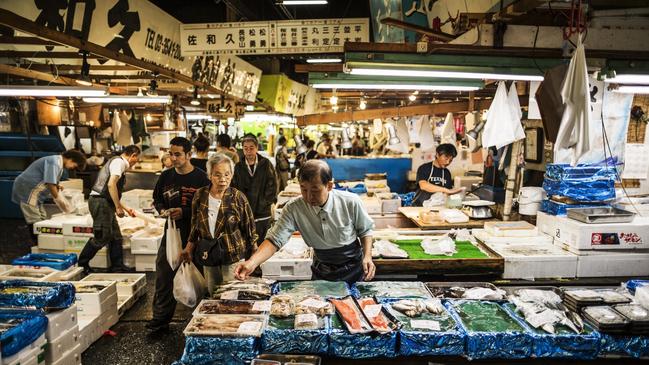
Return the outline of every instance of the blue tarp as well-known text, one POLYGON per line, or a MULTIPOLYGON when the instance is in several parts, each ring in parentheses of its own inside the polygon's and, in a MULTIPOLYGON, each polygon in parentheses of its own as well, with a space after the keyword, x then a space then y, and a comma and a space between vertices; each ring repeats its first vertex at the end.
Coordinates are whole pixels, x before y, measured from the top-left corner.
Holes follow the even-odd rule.
POLYGON ((16 321, 16 325, 0 333, 0 339, 2 356, 5 357, 14 355, 31 344, 47 331, 48 320, 43 311, 39 310, 0 309, 0 324, 10 324, 16 321))
POLYGON ((394 357, 397 353, 397 338, 398 332, 395 331, 385 334, 372 333, 368 334, 351 334, 342 323, 338 316, 334 315, 331 322, 331 329, 329 337, 329 356, 345 358, 355 358, 394 357))
POLYGON ((631 294, 635 295, 635 291, 637 287, 647 285, 649 285, 649 280, 633 279, 632 280, 628 280, 625 284, 625 285, 627 289, 631 294))
POLYGON ((227 337, 205 336, 187 336, 184 352, 180 362, 186 365, 210 365, 215 364, 242 365, 248 363, 259 354, 259 339, 254 337, 227 337))
POLYGON ((572 167, 568 165, 556 164, 547 164, 543 187, 549 196, 560 196, 569 198, 577 202, 606 202, 615 198, 615 182, 617 173, 614 167, 603 165, 588 165, 572 167))
POLYGON ((30 254, 17 258, 12 261, 12 265, 32 266, 39 267, 49 267, 58 270, 65 270, 71 267, 77 263, 77 255, 73 253, 67 254, 39 253, 37 254, 30 254))
POLYGON ((636 358, 645 357, 649 357, 649 336, 619 335, 614 335, 602 333, 601 336, 601 346, 600 355, 604 356, 607 355, 613 355, 630 356, 636 358))
POLYGON ((294 317, 291 317, 283 319, 271 317, 268 324, 262 336, 261 343, 262 352, 267 353, 290 354, 309 354, 326 355, 329 349, 328 338, 330 326, 330 317, 319 318, 322 323, 322 328, 315 330, 293 330, 294 317))
POLYGON ((610 207, 610 205, 602 203, 598 204, 567 204, 546 199, 542 201, 541 211, 542 211, 551 215, 560 216, 567 216, 567 209, 578 208, 603 208, 610 207))
POLYGON ((71 283, 63 282, 36 282, 24 280, 8 280, 0 282, 0 306, 5 306, 10 307, 15 306, 20 307, 29 306, 33 306, 37 308, 56 308, 61 309, 70 307, 74 303, 75 297, 75 288, 71 283))

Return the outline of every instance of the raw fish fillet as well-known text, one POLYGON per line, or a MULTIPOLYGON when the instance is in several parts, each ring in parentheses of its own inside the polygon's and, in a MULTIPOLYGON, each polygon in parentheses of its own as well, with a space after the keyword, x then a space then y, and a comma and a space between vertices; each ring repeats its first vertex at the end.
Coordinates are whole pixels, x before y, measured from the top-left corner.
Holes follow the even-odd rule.
POLYGON ((368 318, 373 328, 377 331, 381 333, 386 333, 392 330, 389 325, 389 321, 386 317, 381 311, 377 315, 373 317, 367 316, 367 312, 365 312, 365 307, 372 305, 377 305, 376 301, 372 298, 362 298, 359 300, 359 304, 368 318))
POLYGON ((347 297, 343 299, 330 299, 342 319, 345 323, 350 333, 357 333, 370 332, 372 328, 370 324, 366 322, 355 303, 351 297, 347 297))

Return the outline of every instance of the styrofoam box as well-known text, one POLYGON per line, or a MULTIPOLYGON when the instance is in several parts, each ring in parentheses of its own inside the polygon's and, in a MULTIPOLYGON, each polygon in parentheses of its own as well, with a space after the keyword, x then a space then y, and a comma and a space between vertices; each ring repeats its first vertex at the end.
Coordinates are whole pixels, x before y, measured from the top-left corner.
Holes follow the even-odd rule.
POLYGON ((533 225, 527 222, 523 221, 510 221, 506 222, 500 221, 493 222, 485 222, 484 227, 486 232, 493 236, 510 237, 529 237, 538 236, 538 232, 537 228, 533 225))
POLYGON ((157 255, 147 255, 135 254, 135 263, 136 271, 141 272, 152 271, 156 271, 156 261, 157 255))
POLYGON ((368 214, 381 214, 382 210, 382 205, 381 200, 375 197, 364 197, 361 199, 364 207, 368 214))
POLYGON ((62 234, 46 234, 42 233, 37 236, 38 246, 41 248, 55 250, 64 250, 64 240, 62 234))
POLYGON ((118 273, 95 273, 87 276, 80 281, 116 281, 117 296, 131 296, 135 294, 146 286, 146 274, 131 273, 124 274, 118 273))
POLYGON ((81 216, 75 219, 68 220, 64 221, 62 227, 62 231, 64 236, 74 236, 89 237, 93 237, 93 224, 92 217, 89 215, 85 216, 81 216))
POLYGON ((64 243, 64 250, 82 250, 83 248, 90 238, 88 237, 71 236, 67 236, 63 235, 64 243))
POLYGON ((577 266, 577 278, 590 277, 646 276, 649 275, 649 252, 646 251, 629 253, 597 251, 586 255, 579 255, 577 266))
POLYGON ((83 273, 83 267, 74 266, 64 270, 55 272, 50 280, 57 281, 76 281, 80 280, 83 273))
POLYGON ((102 314, 99 319, 99 329, 101 333, 102 334, 113 326, 118 323, 120 317, 118 313, 117 308, 114 309, 116 310, 102 314))
POLYGON ((135 257, 132 253, 130 247, 127 249, 123 249, 123 259, 124 265, 128 266, 129 267, 135 267, 135 257))
POLYGON ((555 230, 554 238, 558 241, 579 250, 618 250, 641 249, 649 249, 649 218, 636 217, 633 222, 629 223, 593 224, 584 223, 565 217, 554 217, 557 226, 555 230))
POLYGON ((48 345, 46 351, 46 359, 48 363, 54 363, 65 356, 68 351, 78 346, 79 344, 79 331, 78 326, 74 326, 74 327, 60 334, 56 339, 48 341, 48 345))
POLYGON ((63 219, 57 217, 53 217, 53 218, 34 223, 33 228, 33 233, 37 235, 44 234, 53 234, 62 235, 63 219))
POLYGON ((146 232, 144 231, 140 231, 133 234, 130 239, 131 243, 131 252, 134 254, 157 254, 159 248, 164 234, 154 237, 149 237, 145 236, 146 232))
POLYGON ((81 365, 82 344, 78 343, 75 347, 66 352, 58 361, 51 363, 51 365, 81 365))
POLYGON ((75 294, 75 301, 77 305, 79 316, 84 315, 89 315, 100 314, 113 309, 116 311, 117 305, 117 299, 116 282, 112 281, 80 281, 76 282, 70 282, 77 288, 87 285, 101 285, 105 286, 102 290, 96 293, 82 293, 78 291, 75 294))
POLYGON ((401 206, 401 200, 397 194, 389 193, 380 193, 376 195, 380 198, 381 204, 381 210, 383 214, 390 213, 398 213, 401 206))
POLYGON ((313 262, 313 257, 302 259, 274 259, 272 258, 261 264, 262 276, 266 278, 270 278, 276 280, 307 280, 311 278, 312 274, 311 266, 313 262))
POLYGON ((17 353, 11 356, 2 358, 3 364, 6 365, 15 365, 34 364, 38 364, 44 361, 44 355, 45 349, 47 345, 47 341, 45 335, 41 335, 37 340, 27 346, 23 349, 17 353))
MULTIPOLYGON (((97 253, 89 262, 89 266, 93 268, 102 268, 106 269, 110 267, 110 262, 108 254, 108 249, 105 247, 100 250, 97 253)), ((63 252, 68 253, 73 253, 79 256, 81 252, 81 248, 80 250, 74 250, 67 249, 63 252)))
POLYGON ((46 267, 30 268, 32 267, 17 267, 6 271, 0 275, 0 280, 20 279, 24 280, 37 281, 53 281, 52 277, 56 275, 56 270, 46 267), (38 277, 30 275, 38 275, 38 277))
POLYGON ((127 311, 147 292, 143 289, 130 296, 118 296, 118 312, 119 318, 127 311))
POLYGON ((549 278, 573 278, 576 276, 578 261, 577 256, 558 247, 551 244, 544 244, 540 245, 530 244, 523 244, 515 245, 507 244, 503 245, 499 244, 484 244, 504 258, 504 269, 503 278, 508 279, 526 279, 549 278))
POLYGON ((550 245, 554 242, 553 237, 549 235, 544 233, 540 233, 536 236, 526 237, 507 237, 495 236, 490 234, 483 229, 472 229, 472 235, 479 240, 485 243, 490 244, 514 244, 512 245, 527 244, 550 245))
POLYGON ((153 190, 135 189, 123 193, 121 199, 122 203, 127 206, 136 209, 147 209, 152 207, 153 203, 153 190))
POLYGON ((81 348, 81 352, 85 351, 88 347, 98 339, 101 335, 99 328, 99 315, 92 317, 79 317, 78 323, 79 329, 79 340, 81 348))
POLYGON ((59 311, 53 312, 47 314, 48 322, 48 326, 45 334, 47 339, 51 340, 57 337, 62 333, 71 329, 78 325, 77 304, 74 304, 68 308, 59 311))

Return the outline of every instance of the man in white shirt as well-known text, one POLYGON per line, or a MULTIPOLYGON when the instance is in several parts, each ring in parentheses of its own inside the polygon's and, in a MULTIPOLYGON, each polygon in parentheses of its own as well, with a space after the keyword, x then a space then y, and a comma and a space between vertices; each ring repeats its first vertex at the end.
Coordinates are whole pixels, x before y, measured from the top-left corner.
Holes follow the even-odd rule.
POLYGON ((123 262, 122 239, 121 231, 116 216, 123 218, 127 212, 131 217, 135 215, 133 210, 123 205, 120 201, 126 179, 125 174, 126 170, 136 164, 141 151, 138 146, 131 145, 124 148, 120 156, 113 157, 102 167, 93 186, 88 203, 90 212, 93 219, 93 236, 85 245, 79 257, 79 266, 83 267, 86 274, 92 272, 89 266, 89 262, 101 248, 108 246, 109 256, 111 263, 110 272, 134 272, 133 268, 125 266, 123 262))

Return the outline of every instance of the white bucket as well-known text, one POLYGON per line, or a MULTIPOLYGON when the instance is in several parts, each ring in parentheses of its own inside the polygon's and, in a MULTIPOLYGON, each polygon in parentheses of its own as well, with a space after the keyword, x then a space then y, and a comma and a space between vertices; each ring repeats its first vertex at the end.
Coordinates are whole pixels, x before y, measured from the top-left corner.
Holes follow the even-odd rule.
POLYGON ((541 205, 542 200, 545 199, 546 195, 545 190, 540 187, 522 187, 520 191, 519 198, 519 213, 523 215, 536 215, 541 205))

